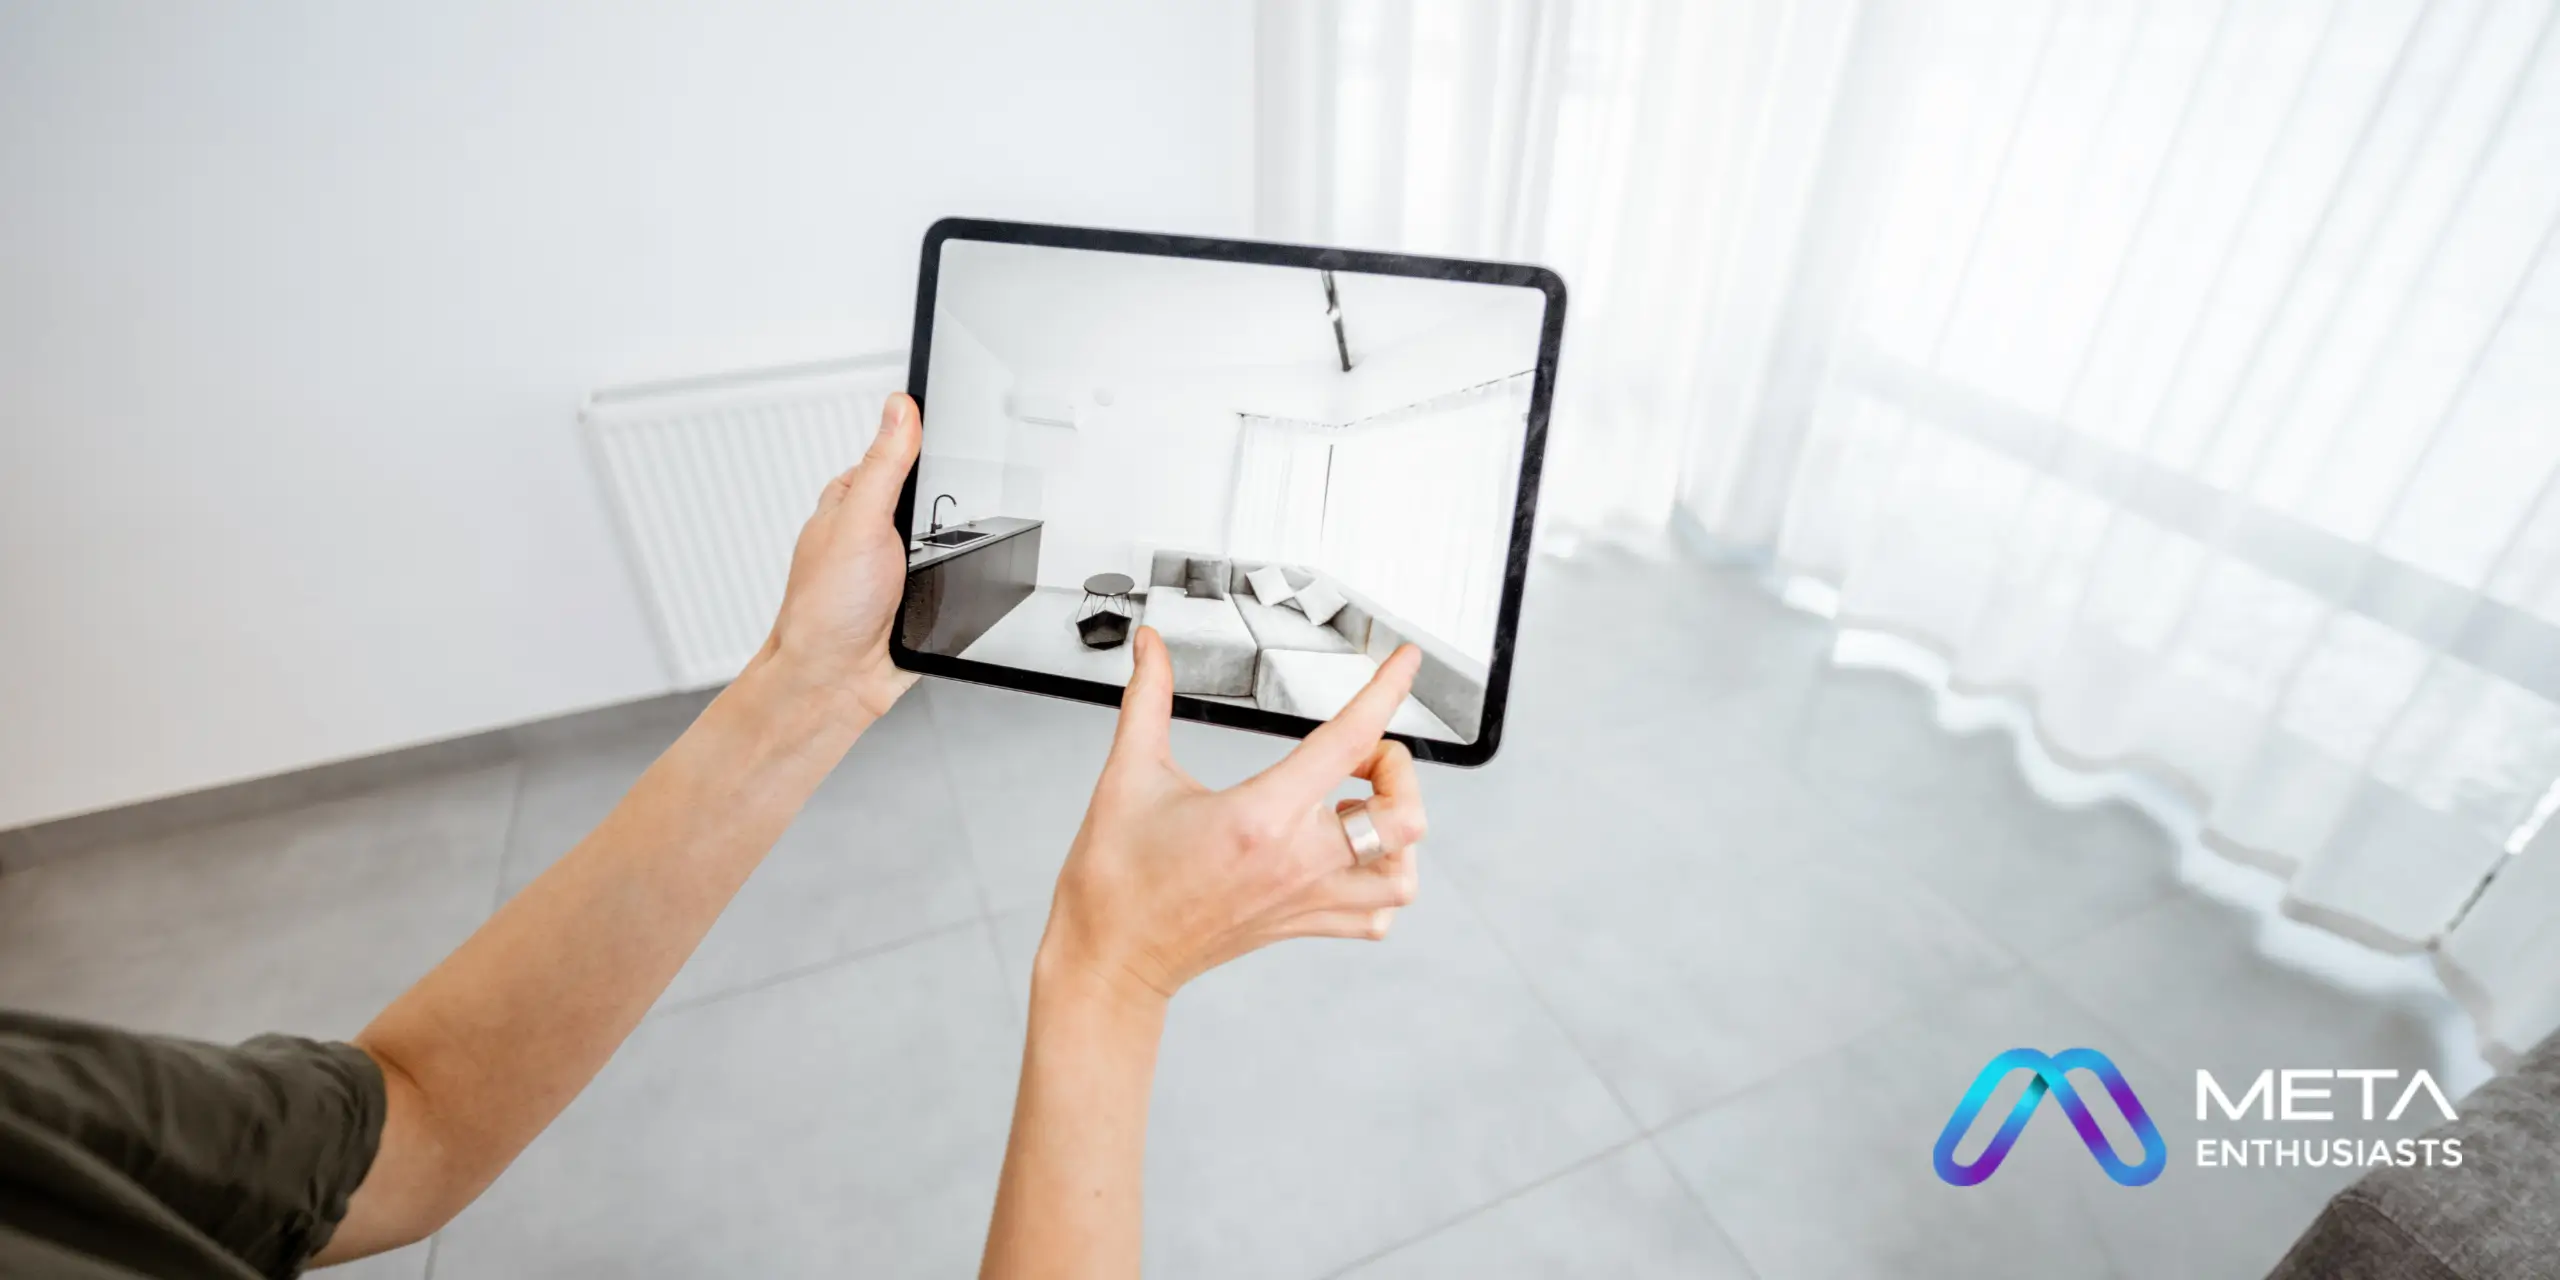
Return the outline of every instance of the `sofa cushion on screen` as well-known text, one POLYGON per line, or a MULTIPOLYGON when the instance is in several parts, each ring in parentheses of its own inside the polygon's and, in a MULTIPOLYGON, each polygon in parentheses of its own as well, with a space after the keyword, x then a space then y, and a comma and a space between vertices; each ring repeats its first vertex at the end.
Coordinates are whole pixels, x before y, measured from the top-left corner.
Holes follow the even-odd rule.
MULTIPOLYGON (((1270 562, 1238 559, 1233 562, 1230 594, 1250 590, 1249 578, 1252 572, 1271 566, 1270 562)), ((1315 575, 1307 570, 1287 564, 1279 564, 1285 584, 1293 590, 1303 589, 1315 580, 1315 575)))
POLYGON ((1179 587, 1159 586, 1149 591, 1141 621, 1156 631, 1170 659, 1176 693, 1238 697, 1250 695, 1259 645, 1238 612, 1239 602, 1193 597, 1179 587))
POLYGON ((1237 596, 1231 600, 1260 647, 1266 649, 1355 654, 1359 649, 1349 638, 1334 628, 1313 623, 1292 605, 1275 606, 1265 605, 1247 596, 1237 596))
POLYGON ((1347 599, 1327 583, 1318 580, 1295 592, 1295 602, 1311 622, 1320 625, 1329 621, 1346 605, 1347 599))
POLYGON ((1246 577, 1254 598, 1265 606, 1278 606, 1291 598, 1296 590, 1279 566, 1267 565, 1249 572, 1246 577))
POLYGON ((1227 581, 1230 563, 1227 559, 1195 558, 1189 560, 1183 585, 1188 595, 1195 598, 1212 599, 1228 599, 1227 581))

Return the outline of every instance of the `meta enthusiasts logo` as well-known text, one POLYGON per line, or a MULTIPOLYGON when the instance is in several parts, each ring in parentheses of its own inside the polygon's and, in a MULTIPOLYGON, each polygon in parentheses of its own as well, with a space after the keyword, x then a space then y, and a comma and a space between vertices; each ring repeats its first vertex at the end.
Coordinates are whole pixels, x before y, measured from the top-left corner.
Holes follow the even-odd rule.
POLYGON ((2161 1135, 2122 1073, 2105 1055, 2089 1048, 2074 1048, 2055 1055, 2018 1047, 1995 1056, 1979 1073, 1950 1118, 1934 1149, 1935 1172, 1946 1182, 1959 1187, 1976 1185, 1993 1176, 2048 1093, 2052 1094, 2098 1164, 2115 1182, 2132 1188, 2157 1180, 2167 1165, 2167 1149, 2161 1135), (2129 1164, 2119 1157, 2068 1077, 2076 1069, 2094 1074, 2142 1146, 2141 1162, 2129 1164), (1957 1162, 1956 1151, 1997 1088, 2020 1069, 2035 1073, 1982 1153, 1970 1165, 1957 1162))

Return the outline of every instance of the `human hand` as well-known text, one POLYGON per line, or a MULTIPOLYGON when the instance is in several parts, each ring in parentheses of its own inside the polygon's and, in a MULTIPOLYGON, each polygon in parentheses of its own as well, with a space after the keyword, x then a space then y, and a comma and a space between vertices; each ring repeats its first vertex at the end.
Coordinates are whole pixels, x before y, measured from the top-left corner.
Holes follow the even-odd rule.
POLYGON ((910 396, 896 392, 887 399, 879 431, 861 461, 828 484, 797 540, 776 625, 758 658, 788 667, 797 684, 822 697, 847 699, 847 712, 870 721, 881 716, 918 677, 893 666, 886 645, 902 599, 907 555, 894 521, 898 497, 919 450, 918 410, 910 396))
POLYGON ((1409 689, 1421 656, 1412 645, 1401 646, 1345 708, 1272 768, 1231 789, 1213 792, 1188 776, 1172 759, 1169 735, 1173 677, 1161 637, 1142 626, 1132 640, 1135 663, 1109 759, 1062 873, 1036 967, 1041 980, 1092 976, 1138 999, 1161 1001, 1202 972, 1274 941, 1307 935, 1382 939, 1418 887, 1418 848, 1427 824, 1411 756, 1404 746, 1381 735, 1409 689), (1367 780, 1375 793, 1366 805, 1387 852, 1365 867, 1357 863, 1328 795, 1348 776, 1367 780))

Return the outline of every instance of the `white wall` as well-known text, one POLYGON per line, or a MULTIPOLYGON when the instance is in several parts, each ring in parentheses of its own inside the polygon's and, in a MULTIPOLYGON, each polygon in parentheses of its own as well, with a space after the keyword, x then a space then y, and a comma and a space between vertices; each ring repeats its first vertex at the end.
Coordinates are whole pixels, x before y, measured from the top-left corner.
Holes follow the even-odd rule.
POLYGON ((1172 546, 1215 553, 1224 546, 1239 426, 1224 379, 1155 375, 1120 383, 1105 406, 1088 390, 1067 391, 1070 380, 1049 378, 1082 409, 1082 423, 1074 429, 1023 422, 1005 411, 1009 391, 1042 386, 1005 363, 947 308, 937 313, 924 452, 919 464, 918 507, 928 512, 937 495, 949 493, 954 502, 942 505, 945 524, 1000 515, 1044 520, 1038 583, 1071 590, 1098 573, 1124 572, 1143 583, 1151 551, 1172 546))
POLYGON ((952 502, 938 504, 945 526, 1001 514, 1034 519, 1042 517, 1039 471, 1018 458, 1020 440, 1034 429, 1008 416, 1006 402, 1014 374, 946 307, 935 315, 931 373, 926 396, 930 425, 918 466, 919 529, 930 527, 937 497, 948 494, 952 502))
POLYGON ((1218 399, 1183 388, 1124 387, 1111 407, 1093 409, 1084 427, 1043 442, 1043 544, 1039 578, 1043 586, 1076 587, 1093 574, 1119 571, 1144 584, 1151 553, 1164 548, 1217 552, 1225 548, 1240 420, 1218 399))
POLYGON ((0 1, 0 828, 657 692, 667 683, 587 471, 573 418, 581 396, 599 385, 904 346, 918 235, 935 216, 960 212, 1236 235, 1250 219, 1250 10, 1246 0, 912 5, 308 4, 163 6, 0 1))

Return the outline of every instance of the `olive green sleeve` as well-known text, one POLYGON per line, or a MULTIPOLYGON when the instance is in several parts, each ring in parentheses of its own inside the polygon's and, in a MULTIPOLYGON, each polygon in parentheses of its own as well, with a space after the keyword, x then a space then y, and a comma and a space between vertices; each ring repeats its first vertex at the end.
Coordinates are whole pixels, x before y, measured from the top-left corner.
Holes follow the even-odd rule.
POLYGON ((18 1124, 54 1134, 67 1147, 117 1174, 259 1275, 296 1276, 333 1233, 374 1159, 384 1119, 386 1092, 378 1066, 354 1046, 269 1034, 230 1047, 138 1033, 0 1010, 0 1110, 18 1124))

